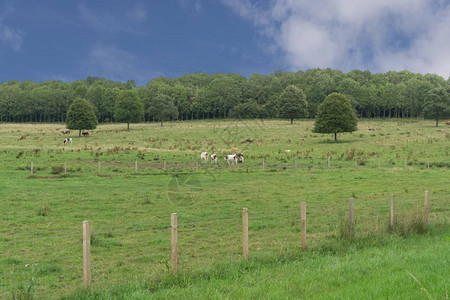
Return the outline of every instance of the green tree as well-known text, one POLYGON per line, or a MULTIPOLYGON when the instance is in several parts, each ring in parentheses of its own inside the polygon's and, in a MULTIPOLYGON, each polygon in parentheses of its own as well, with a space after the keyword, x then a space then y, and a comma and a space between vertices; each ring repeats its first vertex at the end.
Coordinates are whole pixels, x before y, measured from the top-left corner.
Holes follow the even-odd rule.
POLYGON ((293 123, 294 118, 308 117, 308 104, 306 100, 306 96, 301 89, 293 85, 288 85, 285 89, 280 95, 281 99, 280 115, 281 117, 290 119, 292 125, 293 123))
POLYGON ((442 87, 438 87, 431 90, 426 93, 425 100, 424 108, 423 110, 424 118, 430 119, 434 119, 436 122, 436 127, 438 127, 439 120, 450 115, 450 99, 448 94, 446 90, 442 87))
POLYGON ((350 100, 345 95, 337 93, 332 93, 326 97, 324 101, 319 105, 314 125, 313 132, 318 133, 334 133, 335 141, 337 141, 337 133, 348 132, 352 132, 357 130, 357 118, 355 112, 350 103, 350 100))
POLYGON ((172 100, 168 95, 160 94, 153 98, 151 103, 149 107, 149 111, 155 120, 160 121, 162 127, 164 121, 172 119, 176 119, 178 116, 178 111, 172 100))
POLYGON ((138 96, 136 92, 132 90, 123 90, 119 92, 114 108, 114 119, 118 122, 123 122, 127 123, 127 130, 129 130, 129 123, 137 123, 141 122, 144 115, 144 106, 141 100, 138 96))
POLYGON ((93 106, 90 102, 85 99, 81 98, 76 98, 73 102, 68 109, 66 117, 66 128, 73 130, 79 130, 79 136, 81 136, 81 130, 91 130, 96 128, 97 124, 97 118, 94 112, 93 106))

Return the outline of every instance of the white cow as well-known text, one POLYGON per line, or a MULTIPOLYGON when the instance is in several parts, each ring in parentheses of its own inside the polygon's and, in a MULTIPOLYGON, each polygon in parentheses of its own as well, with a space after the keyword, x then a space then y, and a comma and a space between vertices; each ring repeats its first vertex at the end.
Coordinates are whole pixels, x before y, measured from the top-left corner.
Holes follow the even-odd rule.
POLYGON ((244 162, 244 157, 243 153, 239 153, 237 154, 236 155, 236 162, 239 161, 244 162))
POLYGON ((217 163, 217 154, 213 154, 209 157, 211 158, 211 163, 217 163))
POLYGON ((65 139, 63 143, 65 144, 69 142, 72 144, 72 138, 67 138, 69 139, 65 139))
POLYGON ((226 159, 229 166, 230 162, 232 164, 237 163, 237 159, 236 155, 227 155, 224 157, 225 161, 226 159))
POLYGON ((206 152, 202 152, 201 155, 201 162, 207 162, 208 158, 208 153, 206 152))

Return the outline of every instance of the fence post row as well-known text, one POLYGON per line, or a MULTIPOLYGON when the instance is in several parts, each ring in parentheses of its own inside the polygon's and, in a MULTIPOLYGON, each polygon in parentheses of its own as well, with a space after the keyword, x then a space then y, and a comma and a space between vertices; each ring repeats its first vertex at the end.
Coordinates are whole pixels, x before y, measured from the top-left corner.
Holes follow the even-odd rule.
POLYGON ((349 218, 348 225, 349 233, 352 233, 353 225, 353 217, 354 203, 354 199, 355 198, 351 197, 349 199, 349 218))
POLYGON ((177 272, 178 266, 178 250, 177 229, 177 213, 172 213, 171 216, 171 273, 174 274, 177 272))
POLYGON ((243 237, 242 235, 243 241, 243 257, 246 259, 248 259, 249 253, 249 248, 248 229, 248 210, 247 208, 243 208, 242 215, 242 229, 243 237))
POLYGON ((301 202, 301 245, 302 249, 306 249, 306 202, 301 202))
POLYGON ((91 254, 90 247, 90 226, 89 221, 83 221, 83 278, 84 286, 86 287, 90 287, 91 285, 91 267, 90 258, 91 254))

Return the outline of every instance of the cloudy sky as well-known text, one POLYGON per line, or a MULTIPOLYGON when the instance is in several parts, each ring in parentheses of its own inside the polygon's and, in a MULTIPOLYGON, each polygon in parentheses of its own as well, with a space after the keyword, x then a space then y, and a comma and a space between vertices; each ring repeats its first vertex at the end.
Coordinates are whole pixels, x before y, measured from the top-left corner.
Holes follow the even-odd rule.
POLYGON ((295 71, 318 67, 338 69, 347 72, 354 69, 369 70, 373 73, 406 70, 423 74, 435 73, 447 79, 450 75, 450 0, 241 0, 163 0, 141 1, 102 0, 98 1, 2 0, 0 4, 0 81, 23 80, 43 81, 52 79, 71 81, 93 76, 124 82, 133 78, 140 86, 159 76, 175 77, 193 72, 220 73, 238 73, 247 77, 254 73, 269 74, 275 71, 295 71))

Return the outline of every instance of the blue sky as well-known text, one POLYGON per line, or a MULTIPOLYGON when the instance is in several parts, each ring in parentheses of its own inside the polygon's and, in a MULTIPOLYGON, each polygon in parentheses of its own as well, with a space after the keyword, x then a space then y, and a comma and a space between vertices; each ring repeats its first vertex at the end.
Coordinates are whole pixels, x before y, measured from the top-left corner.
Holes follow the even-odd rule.
POLYGON ((193 72, 220 73, 238 73, 247 77, 254 73, 269 74, 275 71, 295 71, 318 67, 339 69, 345 72, 356 69, 380 72, 407 70, 422 73, 435 73, 447 79, 450 75, 450 0, 444 0, 315 0, 271 0, 265 1, 231 0, 92 1, 0 0, 0 81, 29 79, 34 81, 57 80, 72 81, 92 76, 102 77, 116 81, 136 80, 138 85, 144 85, 153 78, 161 76, 174 77, 193 72))

